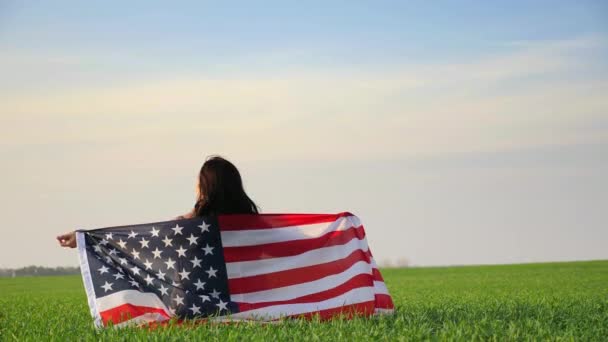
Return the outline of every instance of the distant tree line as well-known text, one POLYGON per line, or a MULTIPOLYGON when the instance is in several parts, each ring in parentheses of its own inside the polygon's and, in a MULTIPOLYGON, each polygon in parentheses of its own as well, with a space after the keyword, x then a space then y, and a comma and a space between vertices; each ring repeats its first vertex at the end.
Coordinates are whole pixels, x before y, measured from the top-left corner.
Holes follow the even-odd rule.
POLYGON ((80 274, 80 270, 79 267, 53 267, 31 266, 15 269, 0 269, 0 277, 10 277, 33 276, 42 276, 63 275, 67 275, 80 274))

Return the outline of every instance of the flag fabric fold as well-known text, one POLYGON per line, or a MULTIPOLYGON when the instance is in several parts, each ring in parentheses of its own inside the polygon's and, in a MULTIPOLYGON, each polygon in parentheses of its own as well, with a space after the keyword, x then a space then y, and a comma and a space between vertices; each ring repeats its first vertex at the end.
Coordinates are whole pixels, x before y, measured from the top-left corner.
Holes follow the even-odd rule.
POLYGON ((337 214, 287 214, 225 215, 80 231, 76 232, 81 271, 91 313, 97 327, 165 322, 171 319, 200 319, 220 321, 249 320, 272 321, 287 317, 297 317, 329 319, 335 316, 369 315, 392 313, 394 309, 393 302, 368 246, 363 225, 355 215, 346 212, 337 214))

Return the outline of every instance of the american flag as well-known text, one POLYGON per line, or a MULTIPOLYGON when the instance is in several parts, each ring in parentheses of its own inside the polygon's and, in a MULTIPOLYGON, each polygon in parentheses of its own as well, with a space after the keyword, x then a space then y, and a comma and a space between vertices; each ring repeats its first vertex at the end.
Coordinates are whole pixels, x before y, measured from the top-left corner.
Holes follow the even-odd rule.
POLYGON ((89 230, 77 230, 77 241, 81 270, 91 312, 96 326, 142 324, 167 321, 174 317, 178 319, 233 320, 254 320, 271 321, 286 317, 319 317, 324 320, 335 316, 370 315, 393 312, 394 307, 390 295, 368 247, 363 226, 356 216, 346 212, 337 214, 289 214, 225 215, 89 230))

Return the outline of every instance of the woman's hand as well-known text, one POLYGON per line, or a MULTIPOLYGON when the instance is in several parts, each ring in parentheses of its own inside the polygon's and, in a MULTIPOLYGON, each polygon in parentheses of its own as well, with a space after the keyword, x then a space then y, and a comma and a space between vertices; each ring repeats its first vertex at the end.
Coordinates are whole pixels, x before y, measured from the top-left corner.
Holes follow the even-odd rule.
POLYGON ((76 248, 76 239, 75 232, 71 232, 69 233, 68 233, 57 236, 57 239, 62 247, 76 248))

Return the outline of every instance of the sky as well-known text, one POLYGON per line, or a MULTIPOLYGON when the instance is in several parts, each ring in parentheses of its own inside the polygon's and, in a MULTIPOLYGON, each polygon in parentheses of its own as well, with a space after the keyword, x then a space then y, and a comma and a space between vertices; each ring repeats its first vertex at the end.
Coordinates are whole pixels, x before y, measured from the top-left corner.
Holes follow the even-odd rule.
POLYGON ((237 164, 248 192, 265 213, 331 213, 350 211, 363 220, 373 255, 381 264, 425 266, 608 259, 608 5, 603 1, 332 1, 192 2, 106 1, 100 2, 64 1, 32 2, 0 0, 0 199, 1 209, 0 268, 31 265, 76 266, 76 251, 59 248, 54 236, 73 230, 169 220, 193 207, 197 174, 207 155, 219 154, 237 164))

